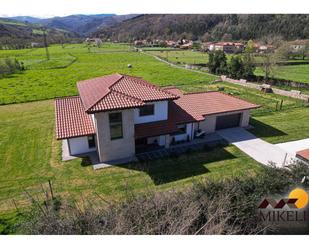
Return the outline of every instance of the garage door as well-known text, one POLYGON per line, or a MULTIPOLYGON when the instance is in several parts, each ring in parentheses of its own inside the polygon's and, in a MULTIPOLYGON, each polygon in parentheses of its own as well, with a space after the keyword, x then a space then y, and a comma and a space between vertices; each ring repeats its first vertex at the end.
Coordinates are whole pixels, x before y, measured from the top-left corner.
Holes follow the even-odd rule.
POLYGON ((241 113, 237 114, 233 114, 221 116, 216 117, 216 130, 224 129, 228 128, 237 127, 240 125, 241 115, 241 113))

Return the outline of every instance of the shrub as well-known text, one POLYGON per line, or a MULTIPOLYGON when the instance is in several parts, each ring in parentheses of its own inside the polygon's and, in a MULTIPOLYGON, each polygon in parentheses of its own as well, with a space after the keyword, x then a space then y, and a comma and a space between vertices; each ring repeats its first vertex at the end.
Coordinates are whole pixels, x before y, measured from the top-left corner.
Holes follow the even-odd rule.
POLYGON ((4 76, 12 74, 17 72, 20 71, 24 70, 24 68, 23 63, 19 63, 17 59, 13 59, 15 60, 8 58, 3 59, 5 60, 0 60, 0 77, 4 77, 4 76))
POLYGON ((300 165, 291 165, 290 170, 267 167, 263 168, 258 175, 215 181, 207 180, 195 182, 192 187, 182 191, 152 192, 142 195, 136 195, 130 192, 123 202, 95 206, 93 203, 85 204, 82 209, 80 205, 62 205, 61 209, 55 209, 52 205, 39 207, 35 204, 31 211, 26 214, 26 220, 20 227, 20 232, 27 234, 260 234, 266 229, 257 216, 257 207, 261 199, 269 195, 286 193, 292 186, 300 184, 299 180, 301 176, 309 174, 308 166, 300 165))

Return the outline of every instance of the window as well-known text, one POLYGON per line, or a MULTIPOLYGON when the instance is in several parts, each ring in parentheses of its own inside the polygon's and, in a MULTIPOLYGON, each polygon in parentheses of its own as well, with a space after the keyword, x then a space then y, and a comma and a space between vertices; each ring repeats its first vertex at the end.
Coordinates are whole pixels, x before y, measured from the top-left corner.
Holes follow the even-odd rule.
POLYGON ((154 115, 154 104, 148 104, 150 105, 146 105, 140 108, 139 111, 139 116, 143 116, 154 115))
POLYGON ((111 140, 118 139, 122 138, 123 137, 122 124, 122 113, 120 112, 116 113, 110 113, 109 116, 110 130, 111 140))
POLYGON ((183 125, 177 125, 178 130, 179 130, 178 134, 185 134, 186 132, 186 124, 181 124, 183 125))
POLYGON ((88 147, 90 148, 94 148, 95 146, 95 138, 93 135, 91 136, 86 137, 88 138, 88 147))

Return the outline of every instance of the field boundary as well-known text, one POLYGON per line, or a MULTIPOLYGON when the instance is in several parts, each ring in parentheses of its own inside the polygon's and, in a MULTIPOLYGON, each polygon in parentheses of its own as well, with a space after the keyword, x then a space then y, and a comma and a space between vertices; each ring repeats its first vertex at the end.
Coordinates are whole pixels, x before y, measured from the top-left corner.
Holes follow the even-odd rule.
MULTIPOLYGON (((284 96, 303 100, 309 103, 309 95, 304 94, 300 92, 299 92, 284 90, 272 87, 272 89, 271 87, 273 93, 284 96)), ((237 80, 226 77, 228 76, 223 75, 219 77, 222 79, 220 80, 230 83, 235 84, 246 87, 260 90, 261 89, 261 85, 256 83, 251 82, 247 82, 247 81, 243 79, 237 80)))
POLYGON ((139 50, 140 53, 150 56, 161 62, 165 63, 173 67, 183 69, 185 70, 194 72, 206 75, 213 76, 217 78, 219 77, 216 75, 205 72, 195 69, 193 69, 177 65, 176 64, 165 60, 155 55, 150 54, 146 52, 142 51, 139 50))

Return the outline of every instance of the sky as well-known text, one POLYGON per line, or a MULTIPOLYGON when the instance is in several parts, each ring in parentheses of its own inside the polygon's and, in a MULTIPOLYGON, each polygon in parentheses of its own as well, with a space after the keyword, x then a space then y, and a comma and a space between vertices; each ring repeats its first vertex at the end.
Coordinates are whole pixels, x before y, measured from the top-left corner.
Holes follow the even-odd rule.
POLYGON ((117 14, 160 13, 309 13, 309 5, 306 0, 221 0, 217 1, 211 0, 0 0, 0 16, 30 16, 41 17, 64 16, 74 14, 89 14, 112 13, 117 14))

